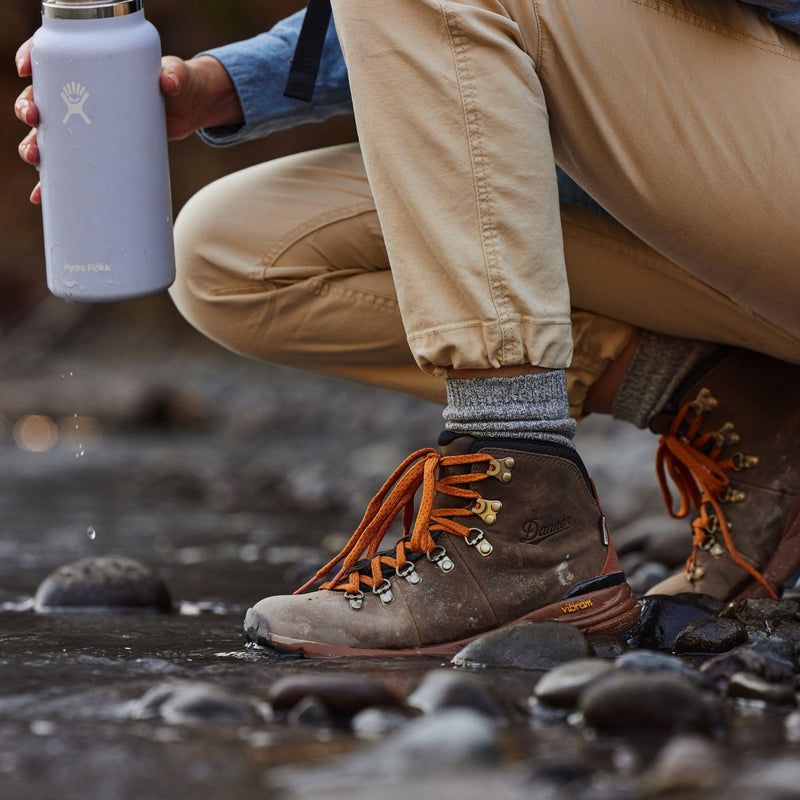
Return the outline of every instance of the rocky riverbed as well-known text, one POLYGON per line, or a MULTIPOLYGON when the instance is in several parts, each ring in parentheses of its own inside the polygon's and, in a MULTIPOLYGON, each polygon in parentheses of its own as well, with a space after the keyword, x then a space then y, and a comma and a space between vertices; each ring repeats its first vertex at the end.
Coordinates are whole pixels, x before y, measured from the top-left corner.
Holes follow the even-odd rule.
MULTIPOLYGON (((508 635, 490 637, 448 663, 440 658, 332 660, 284 659, 243 643, 242 621, 248 605, 268 594, 292 590, 343 544, 377 486, 409 451, 432 442, 442 424, 438 409, 409 398, 247 362, 206 344, 176 324, 123 326, 151 306, 136 303, 127 310, 109 309, 72 321, 67 341, 41 332, 36 359, 26 352, 25 337, 5 343, 0 418, 0 798, 129 799, 174 797, 485 798, 791 798, 800 793, 800 713, 797 702, 800 595, 790 590, 781 601, 753 601, 730 607, 686 597, 646 599, 642 625, 625 640, 587 637, 560 623, 528 624, 508 635), (96 611, 56 609, 84 591, 110 606, 96 611)), ((688 525, 667 520, 651 466, 655 442, 649 434, 591 418, 579 433, 578 444, 596 480, 617 548, 637 591, 642 592, 683 563, 689 543, 688 525)))

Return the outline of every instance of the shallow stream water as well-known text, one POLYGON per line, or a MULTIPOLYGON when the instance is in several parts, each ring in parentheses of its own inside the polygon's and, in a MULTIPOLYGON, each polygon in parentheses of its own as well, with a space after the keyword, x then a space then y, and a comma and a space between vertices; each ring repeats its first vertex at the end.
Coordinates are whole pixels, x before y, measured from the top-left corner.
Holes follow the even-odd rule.
MULTIPOLYGON (((246 609, 263 596, 292 591, 344 544, 369 499, 396 464, 412 450, 432 443, 441 425, 438 408, 409 398, 263 367, 213 351, 193 355, 130 351, 117 360, 83 351, 79 340, 70 352, 36 370, 8 377, 0 410, 0 672, 0 798, 113 800, 196 797, 250 799, 289 794, 307 796, 303 782, 308 766, 371 744, 341 727, 291 725, 271 714, 265 702, 271 684, 284 675, 314 673, 371 676, 404 698, 430 669, 444 665, 436 659, 285 660, 243 645, 242 622, 246 609), (170 590, 174 611, 168 614, 36 613, 31 601, 41 581, 58 566, 93 555, 123 555, 155 568, 170 590), (208 682, 252 704, 248 721, 171 724, 160 718, 135 719, 130 712, 147 691, 165 682, 208 682), (46 414, 62 430, 59 442, 43 452, 27 452, 12 431, 26 414, 46 414), (69 429, 78 414, 78 436, 69 429)), ((504 758, 474 781, 461 776, 431 777, 430 796, 519 796, 504 782, 541 760, 573 756, 613 776, 637 771, 652 753, 652 745, 599 742, 564 724, 547 727, 530 720, 524 703, 538 676, 500 672, 486 679, 517 705, 502 738, 504 758)), ((594 420, 579 433, 579 446, 598 484, 612 530, 662 510, 649 464, 654 443, 640 433, 594 420)), ((753 759, 765 752, 791 752, 778 717, 754 713, 730 744, 753 759)), ((370 787, 335 789, 312 784, 315 796, 371 797, 370 787)), ((392 796, 407 796, 402 784, 392 796)))

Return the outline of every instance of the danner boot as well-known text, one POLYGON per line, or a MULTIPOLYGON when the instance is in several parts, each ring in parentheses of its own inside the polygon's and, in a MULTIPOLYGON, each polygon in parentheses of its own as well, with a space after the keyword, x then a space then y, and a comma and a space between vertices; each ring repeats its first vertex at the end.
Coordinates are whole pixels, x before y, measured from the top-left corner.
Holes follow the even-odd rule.
POLYGON ((654 431, 662 434, 657 459, 657 468, 667 504, 673 517, 685 516, 694 510, 692 548, 685 570, 653 587, 648 594, 704 593, 725 601, 741 598, 776 596, 800 562, 800 367, 748 351, 728 349, 676 391, 674 402, 650 424, 654 431), (670 477, 679 491, 680 507, 674 511, 666 477, 670 477))
POLYGON ((515 441, 492 441, 445 433, 440 439, 441 455, 431 448, 415 452, 398 468, 370 504, 364 518, 345 549, 299 592, 320 579, 328 578, 315 592, 267 598, 248 611, 244 626, 248 638, 263 645, 318 656, 365 655, 450 655, 484 632, 524 620, 564 620, 588 632, 621 633, 637 622, 640 608, 619 567, 592 484, 578 455, 570 448, 515 441), (389 550, 382 542, 395 516, 402 515, 404 531, 389 550), (414 495, 419 494, 419 505, 414 515, 414 495))

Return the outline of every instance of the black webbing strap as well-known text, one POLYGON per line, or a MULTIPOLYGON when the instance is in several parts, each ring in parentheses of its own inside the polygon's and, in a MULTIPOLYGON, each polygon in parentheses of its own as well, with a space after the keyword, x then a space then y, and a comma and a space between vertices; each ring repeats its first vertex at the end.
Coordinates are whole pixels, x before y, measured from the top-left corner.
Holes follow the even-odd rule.
POLYGON ((308 5, 295 50, 285 91, 283 96, 311 103, 318 74, 331 14, 330 0, 308 0, 308 5))

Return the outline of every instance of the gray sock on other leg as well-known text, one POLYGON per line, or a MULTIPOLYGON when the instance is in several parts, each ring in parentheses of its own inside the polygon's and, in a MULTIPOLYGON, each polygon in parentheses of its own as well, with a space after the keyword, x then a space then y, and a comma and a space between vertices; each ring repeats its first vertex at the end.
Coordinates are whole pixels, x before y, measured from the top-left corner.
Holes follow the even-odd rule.
POLYGON ((620 385, 612 406, 612 416, 641 428, 646 428, 651 419, 663 409, 681 382, 697 367, 709 359, 720 346, 712 343, 680 338, 644 331, 633 357, 620 385))

